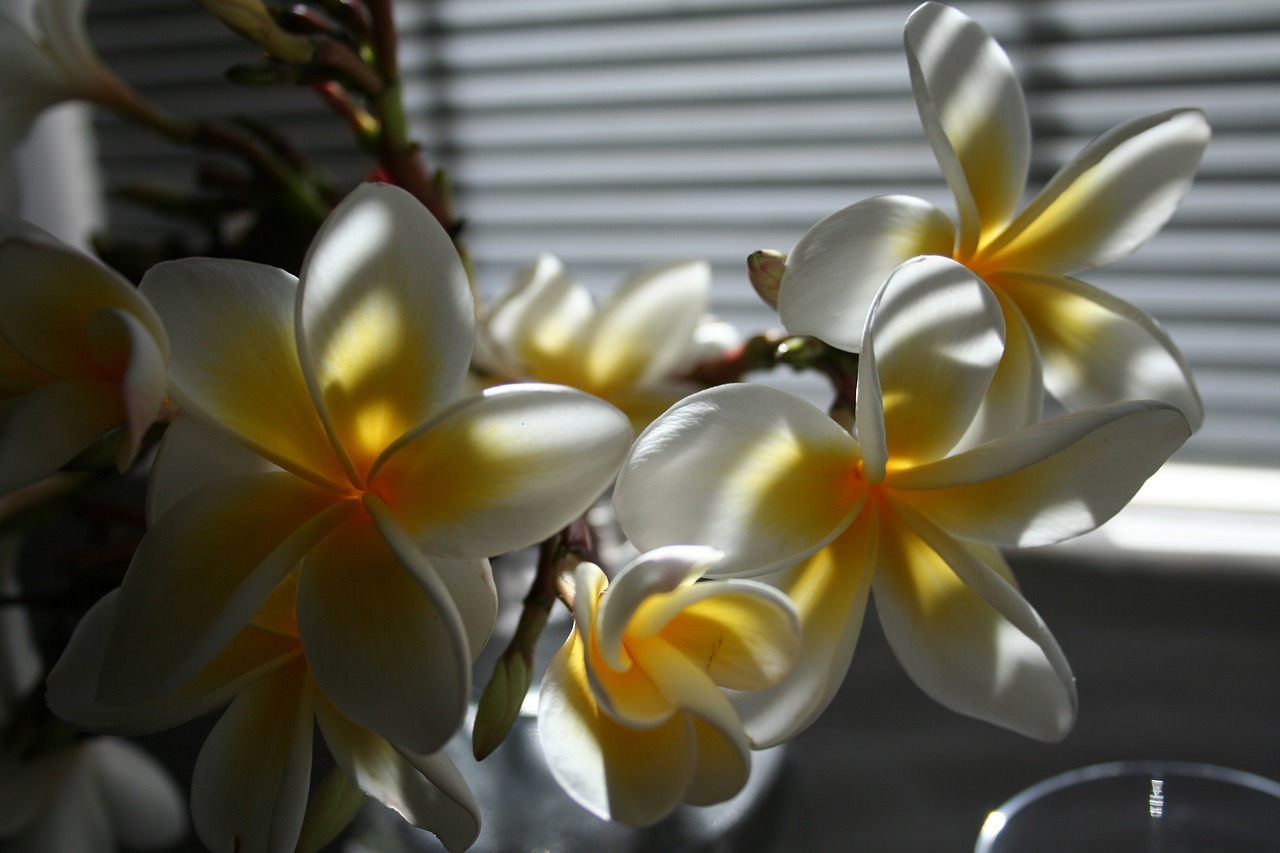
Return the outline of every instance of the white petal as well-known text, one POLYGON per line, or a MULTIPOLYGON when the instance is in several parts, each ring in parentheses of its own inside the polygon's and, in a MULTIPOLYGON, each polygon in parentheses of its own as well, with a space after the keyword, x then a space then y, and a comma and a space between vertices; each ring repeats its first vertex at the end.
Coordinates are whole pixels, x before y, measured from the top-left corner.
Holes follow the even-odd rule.
POLYGON ((144 277, 140 288, 166 322, 172 346, 170 377, 173 395, 185 412, 196 414, 235 433, 244 444, 276 464, 314 482, 340 488, 350 486, 309 394, 294 338, 294 308, 298 281, 286 271, 240 260, 200 258, 166 262, 152 267, 144 277))
POLYGON ((1190 368, 1176 344, 1151 316, 1135 306, 1090 285, 1066 277, 1028 274, 1003 275, 1007 294, 1025 316, 1043 359, 1047 389, 1072 410, 1124 400, 1155 399, 1170 403, 1183 411, 1195 432, 1202 423, 1204 411, 1190 368))
POLYGON ((858 454, 854 440, 831 419, 801 399, 767 386, 740 384, 709 389, 685 399, 647 429, 637 441, 614 489, 614 505, 620 525, 638 549, 647 550, 666 545, 696 543, 718 548, 727 555, 715 569, 715 575, 761 574, 801 559, 835 537, 847 525, 865 495, 854 475, 858 454))
POLYGON ((474 558, 504 553, 545 539, 583 513, 610 484, 633 436, 623 413, 597 399, 567 387, 529 384, 501 386, 457 403, 392 447, 370 476, 370 482, 427 553, 460 558, 474 558))
POLYGON ((390 184, 361 184, 327 217, 310 247, 301 272, 297 308, 297 347, 315 403, 358 483, 384 448, 458 395, 467 372, 474 338, 474 303, 465 269, 450 238, 426 208, 407 192, 390 184))
POLYGON ((935 524, 959 538, 1001 545, 1033 546, 1060 541, 1097 527, 1121 509, 1145 482, 1191 434, 1183 414, 1171 406, 1153 401, 1138 401, 1095 408, 1045 421, 934 464, 895 475, 891 484, 935 524))
POLYGON ((940 3, 927 2, 910 14, 905 30, 905 44, 916 102, 929 141, 956 199, 961 225, 956 257, 969 257, 981 242, 986 242, 1011 220, 1022 198, 1030 156, 1030 126, 1024 98, 1012 67, 1002 48, 981 26, 958 11, 940 3))
POLYGON ((414 826, 433 832, 451 852, 465 850, 478 836, 480 825, 480 809, 465 781, 452 762, 443 752, 409 758, 399 752, 387 741, 349 721, 322 699, 316 704, 317 718, 326 742, 338 766, 368 796, 395 811, 414 826))
POLYGON ((620 671, 626 667, 621 658, 623 637, 630 632, 632 618, 639 606, 652 596, 670 592, 699 578, 723 555, 715 549, 701 546, 668 546, 644 553, 621 569, 600 598, 594 621, 595 641, 602 654, 613 668, 620 671))
POLYGON ((120 309, 108 308, 98 312, 91 318, 88 330, 89 342, 100 362, 119 383, 125 429, 117 453, 117 468, 123 472, 131 465, 139 450, 146 433, 158 416, 168 387, 166 344, 155 339, 144 324, 134 315, 120 309))
POLYGON ((125 415, 119 388, 112 383, 88 379, 66 379, 40 386, 0 407, 0 494, 4 494, 35 482, 55 472, 100 438, 110 429, 124 423, 125 415))
POLYGON ((127 741, 116 738, 94 738, 85 746, 85 759, 93 773, 115 836, 123 845, 148 849, 170 845, 182 838, 187 830, 187 808, 185 798, 164 766, 152 756, 127 741))
POLYGON ((248 475, 282 471, 278 467, 247 447, 231 432, 190 413, 183 413, 168 425, 158 445, 147 487, 146 506, 148 526, 154 527, 165 512, 185 496, 212 482, 248 475))
POLYGON ((1124 123, 1100 137, 1070 162, 1066 164, 1001 237, 983 253, 986 265, 1004 270, 1065 274, 1106 264, 1125 256, 1154 235, 1173 213, 1190 186, 1211 133, 1204 115, 1199 110, 1173 110, 1124 123))
POLYGON ((883 478, 888 464, 899 467, 921 464, 944 456, 966 433, 983 399, 1003 353, 1004 322, 999 303, 988 287, 966 268, 947 258, 926 255, 903 264, 886 280, 868 315, 860 359, 855 423, 867 481, 875 484, 883 478))
POLYGON ((193 823, 202 842, 211 850, 234 850, 293 853, 304 818, 312 762, 313 704, 304 662, 299 662, 247 686, 215 724, 197 758, 192 779, 191 804, 193 823))
POLYGON ((670 375, 684 359, 691 345, 694 332, 706 307, 711 284, 711 270, 707 263, 699 261, 673 263, 642 270, 614 292, 599 314, 584 353, 586 372, 590 388, 600 394, 628 386, 659 381, 670 375))
POLYGON ((975 446, 1036 422, 1043 416, 1045 389, 1040 352, 1028 323, 1016 305, 1000 291, 994 293, 1000 301, 1005 323, 1004 353, 987 389, 985 396, 966 433, 953 449, 952 453, 975 446))
POLYGON ((360 506, 353 501, 335 503, 331 496, 284 472, 253 475, 215 482, 187 496, 164 515, 163 522, 149 531, 136 552, 122 586, 104 660, 98 695, 105 704, 125 704, 155 697, 174 688, 204 665, 239 632, 274 588, 316 543, 360 506))
POLYGON ((472 659, 463 618, 432 566, 382 508, 369 501, 373 517, 359 516, 336 530, 309 554, 300 571, 297 599, 298 628, 316 684, 335 707, 354 722, 409 750, 426 753, 439 749, 461 724, 470 692, 470 666, 472 659))
POLYGON ((859 350, 866 316, 877 291, 896 267, 913 256, 931 254, 951 256, 954 240, 954 226, 947 216, 929 203, 907 196, 885 196, 864 200, 825 218, 803 235, 788 257, 778 299, 779 316, 790 334, 812 335, 837 348, 854 352, 859 350))
POLYGON ((928 694, 951 709, 1045 741, 1060 741, 1073 728, 1078 698, 1066 658, 1041 619, 1020 594, 985 563, 977 548, 959 543, 913 513, 905 513, 905 522, 887 519, 882 523, 878 567, 872 584, 882 627, 897 657, 914 681, 928 694))

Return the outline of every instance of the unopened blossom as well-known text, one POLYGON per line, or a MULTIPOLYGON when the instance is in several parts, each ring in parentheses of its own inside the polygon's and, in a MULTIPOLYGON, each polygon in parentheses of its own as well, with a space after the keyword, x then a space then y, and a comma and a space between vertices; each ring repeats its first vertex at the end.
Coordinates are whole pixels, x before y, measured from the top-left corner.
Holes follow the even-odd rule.
POLYGON ((676 401, 697 389, 679 376, 700 361, 718 356, 737 342, 730 327, 705 315, 710 287, 710 267, 704 262, 678 262, 644 268, 614 291, 602 306, 598 306, 587 288, 571 276, 559 259, 545 254, 523 271, 513 288, 486 315, 479 329, 477 366, 491 381, 540 381, 566 384, 608 401, 626 413, 640 429, 676 401))
POLYGON ((213 659, 175 689, 148 700, 119 706, 102 705, 93 691, 116 606, 117 592, 104 597, 82 620, 49 679, 49 703, 54 713, 89 730, 134 736, 167 729, 227 705, 198 754, 194 768, 191 809, 196 832, 208 849, 258 853, 292 853, 295 849, 313 850, 330 839, 316 821, 333 820, 333 803, 308 803, 313 759, 313 734, 316 724, 339 772, 364 794, 393 809, 416 826, 435 832, 450 850, 463 850, 475 840, 479 829, 479 808, 464 780, 444 753, 424 755, 396 746, 345 717, 314 683, 298 633, 294 603, 297 575, 291 574, 236 636, 213 659))
POLYGON ((148 493, 149 528, 124 578, 98 684, 98 698, 108 705, 136 703, 175 689, 216 657, 286 576, 297 566, 297 629, 311 676, 342 716, 407 750, 430 754, 460 725, 470 693, 470 668, 496 618, 496 595, 487 557, 543 540, 581 514, 610 483, 633 434, 622 413, 572 388, 516 384, 460 398, 474 334, 472 300, 464 268, 447 234, 415 198, 394 186, 367 184, 354 191, 321 226, 297 278, 282 270, 235 260, 187 259, 150 269, 141 286, 167 325, 173 348, 170 392, 183 411, 161 440, 148 493))
POLYGON ((133 461, 147 430, 159 415, 165 398, 168 340, 160 319, 134 286, 119 274, 22 220, 0 216, 0 494, 32 484, 60 469, 113 431, 119 431, 114 450, 116 463, 122 471, 133 461))
MULTIPOLYGON (((109 853, 121 848, 136 850, 169 847, 186 833, 185 806, 178 788, 163 766, 141 748, 115 737, 80 737, 70 730, 37 742, 43 730, 17 708, 43 693, 40 683, 44 670, 25 608, 0 605, 0 848, 7 853, 109 853)), ((19 541, 15 535, 0 536, 0 595, 18 597, 22 592, 15 572, 19 541)))
POLYGON ((776 589, 753 581, 699 581, 720 555, 713 548, 672 546, 643 554, 623 568, 611 582, 596 564, 582 562, 575 571, 575 630, 549 666, 539 696, 538 729, 548 764, 555 778, 576 801, 599 816, 637 826, 655 823, 680 803, 706 805, 728 800, 742 789, 750 770, 750 749, 742 724, 724 690, 753 691, 777 685, 793 667, 800 649, 798 621, 788 602, 776 589))
POLYGON ((826 706, 845 675, 871 593, 888 639, 899 660, 919 686, 947 707, 1038 738, 1055 741, 1071 730, 1077 696, 1067 661, 1043 622, 1020 593, 998 546, 1029 546, 1056 542, 1092 529, 1115 514, 1190 433, 1184 414, 1167 402, 1127 401, 1083 410, 1029 426, 965 450, 959 448, 1000 365, 1006 332, 999 300, 986 285, 954 260, 924 256, 897 268, 871 305, 860 347, 854 435, 800 398, 764 386, 737 385, 712 388, 680 402, 639 437, 614 489, 617 517, 629 539, 644 549, 675 543, 702 543, 726 552, 716 575, 757 575, 787 592, 801 617, 805 648, 795 672, 779 687, 735 699, 753 742, 766 745, 783 741, 808 725, 826 706))
POLYGON ((1167 221, 1190 186, 1211 131, 1200 110, 1177 109, 1129 121, 1100 136, 1069 163, 1022 209, 1030 154, 1030 127, 1024 98, 1006 54, 978 24, 950 7, 932 1, 919 7, 907 21, 905 42, 915 100, 928 138, 956 201, 958 225, 934 205, 910 196, 885 196, 865 200, 829 216, 804 235, 788 257, 777 306, 789 332, 816 336, 834 347, 857 351, 865 315, 881 284, 898 264, 923 253, 955 259, 976 274, 998 298, 1007 324, 1005 356, 972 440, 992 437, 1040 418, 1045 389, 1071 410, 1122 400, 1161 399, 1180 407, 1195 430, 1204 414, 1188 365, 1172 340, 1146 312, 1071 275, 1121 259, 1154 235, 1167 221))
POLYGON ((0 162, 7 162, 15 145, 42 111, 64 101, 78 100, 94 102, 134 115, 150 115, 151 110, 134 90, 103 64, 89 41, 84 18, 88 0, 8 0, 0 9, 0 56, 5 57, 0 69, 0 162))

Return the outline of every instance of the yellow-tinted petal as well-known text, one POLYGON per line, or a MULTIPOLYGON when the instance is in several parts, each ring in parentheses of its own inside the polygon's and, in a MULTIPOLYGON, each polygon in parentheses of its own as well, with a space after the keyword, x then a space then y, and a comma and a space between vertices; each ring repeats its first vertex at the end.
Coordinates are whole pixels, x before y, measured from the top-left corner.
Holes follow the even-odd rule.
POLYGON ((582 350, 590 324, 596 314, 595 304, 588 290, 569 275, 560 260, 550 255, 543 255, 521 273, 512 290, 487 314, 481 333, 497 359, 497 369, 512 378, 521 377, 538 381, 568 384, 578 388, 583 384, 582 350))
POLYGON ((1003 49, 981 26, 957 10, 940 3, 927 2, 910 14, 905 30, 905 45, 916 102, 929 141, 956 199, 961 225, 956 257, 965 258, 1005 227, 1021 202, 1030 156, 1030 126, 1024 98, 1011 64, 1003 49))
POLYGON ((999 239, 983 252, 979 263, 991 270, 1065 274, 1110 263, 1128 254, 1152 236, 1166 223, 1189 188, 1211 133, 1203 114, 1197 110, 1174 110, 1124 123, 1098 138, 1059 172, 999 239))
POLYGON ((289 474, 278 472, 221 480, 188 495, 171 508, 141 542, 123 582, 103 666, 98 695, 105 704, 123 704, 155 697, 179 685, 204 665, 237 634, 280 581, 322 537, 359 508, 353 501, 334 504, 330 495, 289 474))
POLYGON ((695 716, 692 720, 692 730, 697 758, 694 774, 682 800, 690 805, 710 805, 727 801, 738 794, 747 783, 751 767, 751 757, 739 739, 727 736, 719 729, 695 716))
POLYGON ((588 682, 579 635, 576 630, 552 661, 543 680, 539 700, 538 730, 549 767, 557 781, 578 803, 600 817, 638 826, 652 824, 668 814, 683 798, 695 771, 696 756, 691 738, 691 717, 681 714, 656 727, 636 728, 620 725, 596 704, 588 682))
POLYGON ((427 553, 462 558, 474 558, 504 553, 547 538, 584 512, 609 485, 630 443, 631 429, 621 412, 595 398, 568 387, 528 384, 500 386, 455 404, 393 447, 371 476, 370 483, 427 553))
POLYGON ((960 439, 972 423, 1003 354, 1004 323, 999 303, 989 288, 966 268, 947 258, 926 255, 903 264, 887 279, 869 313, 858 367, 857 432, 867 482, 876 483, 888 472, 942 458, 960 439))
POLYGON ((868 503, 841 536, 797 566, 763 578, 786 593, 798 615, 802 631, 802 645, 796 666, 782 683, 766 689, 731 694, 731 698, 754 748, 764 748, 785 742, 809 726, 827 707, 845 678, 860 633, 871 584, 876 546, 876 506, 868 503))
POLYGON ((297 310, 297 343, 316 404, 358 484, 384 448, 458 395, 468 368, 474 335, 474 306, 466 272, 449 236, 424 206, 405 190, 386 184, 364 184, 352 192, 327 218, 311 245, 301 273, 297 310))

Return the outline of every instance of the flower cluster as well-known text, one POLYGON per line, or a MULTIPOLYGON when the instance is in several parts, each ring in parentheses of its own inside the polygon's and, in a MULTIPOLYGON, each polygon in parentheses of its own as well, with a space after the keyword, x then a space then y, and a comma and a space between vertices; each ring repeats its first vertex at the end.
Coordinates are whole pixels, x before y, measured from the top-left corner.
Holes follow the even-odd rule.
MULTIPOLYGON (((905 25, 910 76, 925 131, 956 199, 957 221, 921 200, 895 195, 858 202, 815 225, 787 255, 759 252, 748 260, 750 282, 778 311, 784 330, 747 339, 706 314, 711 270, 699 261, 643 269, 600 306, 553 255, 538 257, 503 298, 478 309, 446 188, 403 137, 388 3, 370 3, 370 17, 339 40, 297 39, 257 2, 204 4, 277 60, 306 68, 311 85, 358 130, 386 180, 336 195, 253 145, 229 144, 259 170, 262 194, 291 197, 309 237, 293 272, 241 251, 148 264, 138 284, 16 219, 0 225, 0 515, 19 527, 31 508, 93 479, 59 479, 111 460, 147 470, 146 527, 117 586, 81 615, 44 680, 13 620, 0 621, 1 839, 49 844, 39 812, 75 813, 78 791, 128 778, 83 825, 132 845, 165 841, 182 831, 165 778, 119 737, 160 731, 224 707, 194 764, 190 809, 195 832, 210 850, 315 851, 339 834, 367 796, 461 851, 477 839, 485 810, 445 745, 463 728, 473 701, 473 666, 500 612, 491 559, 537 545, 539 560, 519 625, 476 708, 475 755, 498 749, 533 682, 532 648, 558 598, 574 616, 572 632, 540 680, 538 730, 548 767, 561 787, 594 815, 643 827, 680 805, 724 802, 745 787, 755 750, 786 742, 818 718, 846 677, 869 599, 902 666, 925 692, 953 710, 1047 741, 1068 735, 1078 710, 1072 671, 1048 628, 1021 593, 1001 549, 1057 543, 1110 519, 1200 424, 1204 413, 1187 365, 1170 338, 1141 310, 1069 276, 1129 253, 1163 225, 1188 187, 1209 135, 1199 111, 1177 110, 1126 123, 1091 144, 1022 209, 1030 144, 1026 108, 1007 56, 979 25, 948 6, 925 2, 905 25), (744 377, 803 351, 833 384, 832 410, 744 377), (589 511, 611 500, 632 555, 623 566, 597 548, 589 511), (312 789, 316 728, 334 769, 312 789), (1046 394, 1067 412, 1044 418, 1046 394), (41 726, 15 712, 36 703, 41 726)), ((176 124, 140 102, 93 57, 74 2, 38 0, 38 24, 0 17, 0 40, 18 59, 0 74, 0 144, 47 103, 87 97, 174 136, 176 124)), ((200 143, 229 137, 204 127, 200 143)))

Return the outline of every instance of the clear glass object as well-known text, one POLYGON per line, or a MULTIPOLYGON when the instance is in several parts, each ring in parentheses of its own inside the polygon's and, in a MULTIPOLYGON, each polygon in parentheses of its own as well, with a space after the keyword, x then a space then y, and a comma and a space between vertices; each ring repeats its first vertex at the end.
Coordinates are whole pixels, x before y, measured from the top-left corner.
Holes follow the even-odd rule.
POLYGON ((1075 851, 1129 851, 1133 853, 1272 853, 1280 849, 1280 783, 1250 773, 1208 764, 1173 761, 1141 760, 1094 765, 1057 775, 1027 788, 988 815, 973 853, 1071 853, 1075 851))

